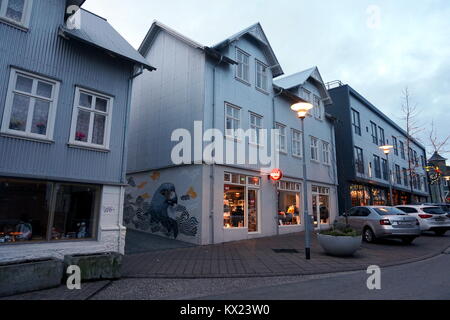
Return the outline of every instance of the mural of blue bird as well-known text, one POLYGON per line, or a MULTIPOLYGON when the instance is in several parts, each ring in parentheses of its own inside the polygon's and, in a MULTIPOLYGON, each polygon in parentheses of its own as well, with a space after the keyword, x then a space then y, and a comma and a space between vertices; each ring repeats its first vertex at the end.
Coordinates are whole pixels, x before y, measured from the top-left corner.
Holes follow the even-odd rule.
POLYGON ((168 234, 172 233, 175 240, 178 236, 179 231, 177 221, 169 216, 168 211, 169 207, 173 207, 177 206, 178 202, 178 198, 175 187, 172 183, 163 183, 158 189, 155 193, 151 201, 149 209, 146 211, 145 215, 150 218, 150 224, 160 224, 166 229, 168 234))

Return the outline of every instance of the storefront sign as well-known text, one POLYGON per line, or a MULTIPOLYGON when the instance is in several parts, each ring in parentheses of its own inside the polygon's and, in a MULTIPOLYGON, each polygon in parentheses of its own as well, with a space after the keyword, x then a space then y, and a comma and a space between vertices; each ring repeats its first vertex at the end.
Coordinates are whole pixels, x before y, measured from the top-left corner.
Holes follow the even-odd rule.
POLYGON ((282 179, 283 178, 283 174, 281 170, 279 169, 276 169, 272 170, 272 171, 270 175, 270 179, 274 181, 278 181, 282 179))

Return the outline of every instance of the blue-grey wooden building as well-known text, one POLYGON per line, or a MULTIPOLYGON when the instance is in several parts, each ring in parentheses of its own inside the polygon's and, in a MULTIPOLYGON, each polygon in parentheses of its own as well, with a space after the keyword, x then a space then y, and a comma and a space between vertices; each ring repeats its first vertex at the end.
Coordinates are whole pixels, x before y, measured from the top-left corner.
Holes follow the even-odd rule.
MULTIPOLYGON (((128 161, 129 186, 125 200, 124 219, 126 227, 198 244, 218 243, 302 231, 305 224, 302 218, 304 196, 308 198, 308 210, 316 228, 329 228, 337 214, 337 185, 333 124, 323 109, 331 101, 317 67, 282 78, 283 70, 259 22, 209 48, 191 39, 155 20, 140 48, 140 53, 158 68, 158 72, 146 72, 137 80, 133 90, 133 106, 130 122, 128 161), (300 121, 290 107, 294 102, 308 101, 315 106, 306 121, 303 133, 300 121), (258 161, 236 161, 236 154, 247 156, 253 152, 264 152, 268 155, 279 154, 269 164, 258 161), (174 149, 181 140, 178 133, 188 134, 193 141, 183 152, 183 162, 174 161, 174 149), (203 153, 211 144, 210 129, 215 129, 216 156, 213 162, 203 153), (285 176, 276 183, 268 178, 273 168, 281 169, 285 176), (278 129, 278 135, 273 140, 262 138, 256 134, 265 131, 270 135, 271 129, 278 129), (238 130, 254 130, 249 136, 238 137, 238 130), (305 160, 308 167, 307 181, 302 172, 302 165, 305 160), (302 149, 302 134, 305 139, 305 153, 302 149), (303 184, 307 184, 307 195, 303 191, 303 184)), ((190 140, 183 135, 183 141, 190 140)))
POLYGON ((126 137, 133 80, 145 69, 154 69, 105 19, 81 8, 83 0, 1 0, 0 8, 0 261, 53 256, 60 257, 65 254, 112 251, 123 252, 125 229, 122 225, 122 215, 126 160, 126 137))

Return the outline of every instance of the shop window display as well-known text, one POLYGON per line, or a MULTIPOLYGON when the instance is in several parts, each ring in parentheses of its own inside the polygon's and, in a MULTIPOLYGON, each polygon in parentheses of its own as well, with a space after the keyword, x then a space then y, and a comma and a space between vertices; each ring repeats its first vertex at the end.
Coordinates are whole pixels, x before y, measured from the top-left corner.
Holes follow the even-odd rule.
POLYGON ((224 178, 224 228, 228 229, 237 228, 248 228, 248 232, 258 232, 259 216, 259 187, 261 181, 259 177, 242 175, 237 174, 225 173, 224 178))
POLYGON ((278 205, 279 203, 278 212, 278 221, 280 226, 301 225, 300 208, 300 184, 291 182, 282 181, 278 183, 279 196, 278 205))
POLYGON ((44 242, 54 240, 66 240, 95 238, 95 213, 98 212, 97 205, 99 197, 100 187, 62 184, 44 181, 5 179, 0 179, 0 244, 23 242, 44 242))

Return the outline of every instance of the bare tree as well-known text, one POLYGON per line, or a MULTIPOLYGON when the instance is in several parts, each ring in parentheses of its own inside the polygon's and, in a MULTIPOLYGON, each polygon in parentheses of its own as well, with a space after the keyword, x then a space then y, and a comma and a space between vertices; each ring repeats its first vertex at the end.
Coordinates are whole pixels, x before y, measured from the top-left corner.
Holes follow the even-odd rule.
POLYGON ((431 122, 431 127, 428 133, 428 146, 430 147, 431 151, 430 150, 430 155, 434 154, 436 152, 440 154, 450 153, 450 135, 446 136, 448 137, 439 138, 438 135, 437 129, 435 128, 434 121, 431 122))
POLYGON ((406 133, 406 150, 408 165, 408 172, 410 188, 411 193, 413 193, 413 179, 416 179, 417 175, 417 170, 416 170, 419 166, 418 161, 415 156, 413 152, 411 147, 415 141, 419 141, 418 135, 424 130, 418 119, 420 115, 420 111, 417 105, 413 103, 408 87, 404 87, 406 88, 402 91, 402 115, 401 119, 403 120, 406 133))

